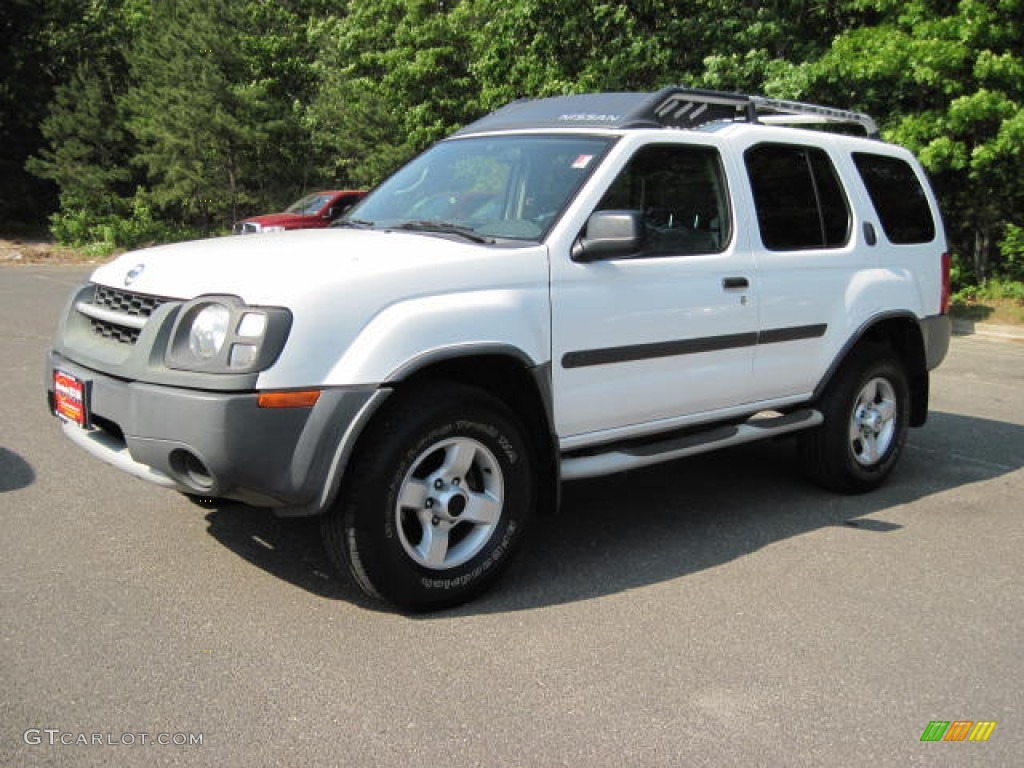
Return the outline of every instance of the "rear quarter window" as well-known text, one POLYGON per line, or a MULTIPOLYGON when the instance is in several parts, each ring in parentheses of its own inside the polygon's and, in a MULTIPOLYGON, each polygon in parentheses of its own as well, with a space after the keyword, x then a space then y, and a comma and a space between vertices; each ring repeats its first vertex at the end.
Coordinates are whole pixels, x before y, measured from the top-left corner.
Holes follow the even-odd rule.
POLYGON ((905 161, 899 158, 868 153, 854 153, 853 159, 867 190, 884 232, 890 242, 896 244, 915 244, 931 242, 935 238, 936 228, 925 192, 913 168, 905 161))

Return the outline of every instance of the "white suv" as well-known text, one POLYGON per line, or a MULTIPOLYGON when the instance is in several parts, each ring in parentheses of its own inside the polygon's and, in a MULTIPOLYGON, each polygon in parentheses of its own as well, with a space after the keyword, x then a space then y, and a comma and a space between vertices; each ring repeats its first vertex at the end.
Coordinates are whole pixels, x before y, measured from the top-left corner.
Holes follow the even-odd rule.
POLYGON ((321 515, 327 551, 369 593, 407 610, 428 610, 456 604, 482 593, 506 566, 533 515, 555 512, 560 481, 627 470, 753 440, 795 432, 809 477, 840 492, 865 492, 881 483, 897 462, 908 428, 926 422, 929 374, 948 351, 948 255, 939 212, 923 171, 908 151, 879 141, 871 118, 851 112, 730 94, 671 88, 655 93, 591 94, 512 103, 435 145, 383 183, 332 229, 200 241, 126 254, 98 270, 70 299, 50 353, 47 383, 52 408, 76 445, 136 476, 192 495, 236 499, 291 515, 321 515), (777 124, 813 122, 866 131, 867 138, 777 124))

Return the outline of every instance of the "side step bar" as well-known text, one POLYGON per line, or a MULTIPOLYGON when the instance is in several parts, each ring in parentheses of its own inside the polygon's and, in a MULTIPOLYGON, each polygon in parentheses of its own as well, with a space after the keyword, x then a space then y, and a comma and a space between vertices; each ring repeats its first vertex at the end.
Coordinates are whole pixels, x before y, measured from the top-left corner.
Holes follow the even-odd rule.
POLYGON ((741 424, 713 427, 704 431, 614 450, 601 454, 564 458, 561 463, 562 480, 573 480, 615 473, 644 467, 684 457, 794 432, 819 425, 823 422, 823 416, 818 410, 804 409, 792 413, 764 418, 754 418, 741 424))

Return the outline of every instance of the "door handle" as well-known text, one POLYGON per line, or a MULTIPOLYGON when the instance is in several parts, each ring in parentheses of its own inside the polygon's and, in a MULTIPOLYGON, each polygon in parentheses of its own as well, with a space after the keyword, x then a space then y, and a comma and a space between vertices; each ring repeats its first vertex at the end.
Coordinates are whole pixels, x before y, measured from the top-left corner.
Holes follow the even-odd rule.
POLYGON ((736 290, 749 288, 749 281, 746 277, 738 276, 731 277, 726 277, 722 279, 722 286, 724 290, 736 290))

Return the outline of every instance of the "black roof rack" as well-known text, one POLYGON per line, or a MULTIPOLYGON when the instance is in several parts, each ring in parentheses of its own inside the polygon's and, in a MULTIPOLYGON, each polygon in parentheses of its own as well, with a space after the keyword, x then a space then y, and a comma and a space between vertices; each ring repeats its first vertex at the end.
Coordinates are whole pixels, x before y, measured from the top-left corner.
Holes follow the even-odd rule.
POLYGON ((871 139, 879 136, 877 124, 866 114, 810 104, 747 95, 672 86, 653 93, 595 93, 516 101, 503 107, 458 131, 456 135, 503 130, 575 126, 589 128, 694 128, 718 121, 772 124, 837 124, 858 125, 871 139))

